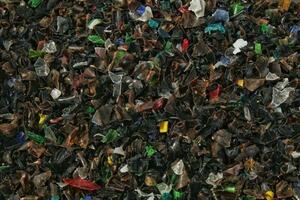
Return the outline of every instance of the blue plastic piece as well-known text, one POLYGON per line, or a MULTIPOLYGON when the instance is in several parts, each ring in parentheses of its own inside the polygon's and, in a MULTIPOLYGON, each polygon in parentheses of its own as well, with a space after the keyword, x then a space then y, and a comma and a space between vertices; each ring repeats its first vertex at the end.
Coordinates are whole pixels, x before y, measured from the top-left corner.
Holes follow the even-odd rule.
POLYGON ((143 15, 144 11, 145 13, 146 7, 142 5, 138 7, 136 11, 139 15, 143 15))
POLYGON ((217 9, 213 14, 212 16, 214 17, 215 21, 220 21, 225 22, 229 21, 229 12, 225 10, 219 9, 217 9))

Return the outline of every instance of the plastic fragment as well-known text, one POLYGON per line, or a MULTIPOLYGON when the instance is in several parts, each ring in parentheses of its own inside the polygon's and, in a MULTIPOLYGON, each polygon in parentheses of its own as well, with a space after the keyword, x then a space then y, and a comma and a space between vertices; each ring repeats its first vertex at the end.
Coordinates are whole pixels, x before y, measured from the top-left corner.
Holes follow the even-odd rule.
POLYGON ((39 114, 40 119, 39 120, 39 125, 43 125, 45 122, 47 118, 47 115, 41 114, 39 114))
POLYGON ((205 6, 206 4, 204 0, 192 0, 190 3, 190 5, 188 9, 189 10, 193 12, 195 13, 193 14, 195 14, 197 18, 202 17, 204 16, 205 12, 205 6))
POLYGON ((174 200, 179 200, 183 198, 184 196, 184 194, 183 193, 179 191, 173 190, 173 196, 174 200))
POLYGON ((6 165, 1 165, 0 168, 0 172, 2 172, 10 168, 10 166, 6 165))
POLYGON ((36 58, 43 57, 46 53, 47 52, 42 52, 44 51, 30 49, 29 52, 29 58, 36 58))
POLYGON ((32 132, 28 131, 27 130, 26 134, 29 139, 34 141, 39 144, 44 144, 45 142, 45 138, 32 132))
POLYGON ((22 131, 18 133, 16 137, 18 143, 21 144, 25 143, 26 139, 26 136, 24 132, 22 131))
POLYGON ((268 73, 266 76, 266 80, 271 81, 277 80, 281 78, 277 75, 277 74, 269 72, 268 73))
POLYGON ((248 42, 242 39, 240 39, 236 40, 233 44, 234 49, 235 48, 233 52, 233 54, 236 54, 241 52, 241 48, 246 47, 248 43, 248 42))
POLYGON ((251 121, 251 114, 249 108, 245 106, 244 109, 244 115, 247 121, 251 121))
POLYGON ((291 87, 289 87, 282 89, 282 90, 275 87, 273 89, 272 97, 271 106, 276 108, 277 107, 279 106, 287 100, 289 96, 290 92, 296 91, 295 90, 295 89, 291 87))
POLYGON ((92 200, 92 197, 88 195, 85 197, 85 200, 92 200))
POLYGON ((58 50, 57 49, 56 45, 54 41, 50 40, 49 42, 45 44, 42 50, 43 52, 50 53, 54 53, 58 50))
POLYGON ((28 3, 31 7, 35 8, 39 6, 43 1, 44 0, 29 0, 28 3))
POLYGON ((34 64, 35 69, 37 76, 42 77, 48 76, 49 72, 50 74, 50 69, 43 59, 42 58, 38 58, 34 64))
POLYGON ((208 177, 206 181, 206 183, 215 187, 219 184, 218 182, 223 179, 223 173, 219 172, 215 174, 211 172, 208 177))
POLYGON ((244 6, 240 3, 237 3, 233 4, 233 14, 236 15, 242 12, 244 8, 244 6))
POLYGON ((146 153, 147 157, 152 157, 156 152, 156 150, 151 146, 146 146, 146 153))
POLYGON ((64 178, 63 181, 66 184, 70 185, 72 187, 78 188, 83 190, 92 191, 98 190, 101 189, 101 186, 94 183, 88 180, 77 178, 76 179, 64 178))
POLYGON ((237 85, 243 88, 244 86, 244 80, 242 79, 238 79, 236 82, 237 85))
POLYGON ((259 55, 262 54, 262 49, 261 44, 256 42, 255 45, 255 53, 259 55))
POLYGON ((231 193, 235 193, 236 191, 236 187, 234 186, 228 186, 224 188, 223 191, 231 193))
POLYGON ((184 170, 184 164, 182 160, 180 160, 172 164, 171 169, 172 167, 173 172, 177 175, 182 175, 184 170))
POLYGON ((147 6, 146 6, 144 11, 142 15, 136 19, 139 21, 145 22, 151 19, 152 18, 153 18, 152 10, 151 7, 147 6))
POLYGON ((152 28, 158 28, 159 27, 159 23, 155 20, 151 19, 148 21, 148 25, 152 28))
POLYGON ((205 33, 207 33, 211 34, 212 31, 220 31, 221 33, 225 33, 225 29, 223 25, 220 23, 216 23, 214 24, 209 24, 205 29, 205 33))
POLYGON ((95 113, 95 109, 91 106, 89 106, 86 110, 86 112, 90 114, 95 113))
POLYGON ((53 196, 52 195, 51 200, 60 200, 59 196, 53 196))
POLYGON ((172 189, 172 186, 171 185, 167 185, 167 184, 163 182, 156 185, 156 186, 160 193, 161 194, 163 195, 165 193, 169 194, 172 189))
POLYGON ((155 198, 155 196, 153 192, 148 194, 142 191, 138 188, 134 190, 136 191, 134 192, 137 192, 139 196, 140 197, 144 197, 148 199, 146 200, 154 200, 155 198))
POLYGON ((221 92, 221 85, 218 84, 216 88, 217 89, 215 89, 209 93, 210 100, 215 101, 216 99, 217 101, 221 92))
POLYGON ((54 100, 59 98, 61 96, 62 92, 59 90, 55 88, 53 89, 52 90, 50 94, 51 96, 54 100))
POLYGON ((183 53, 187 52, 187 51, 189 47, 189 40, 188 39, 184 39, 181 46, 181 50, 183 53))
POLYGON ((280 10, 284 11, 288 11, 291 3, 293 1, 291 0, 279 0, 278 6, 280 10))
POLYGON ((102 23, 102 20, 97 18, 95 19, 90 20, 87 26, 88 28, 92 30, 93 28, 94 30, 94 27, 102 23))
POLYGON ((106 143, 110 143, 118 139, 120 135, 118 131, 119 130, 109 129, 105 135, 102 139, 101 142, 106 143))
POLYGON ((268 192, 265 192, 265 196, 266 200, 274 200, 274 192, 270 191, 266 191, 268 192))
POLYGON ((88 38, 88 40, 92 42, 93 43, 101 45, 104 45, 105 43, 105 42, 100 36, 96 35, 89 35, 88 38))
POLYGON ((217 9, 213 14, 212 16, 214 17, 215 21, 220 21, 225 22, 229 21, 229 12, 225 10, 221 9, 217 9))
POLYGON ((169 122, 167 121, 164 121, 160 122, 159 128, 161 134, 162 133, 167 133, 168 131, 168 126, 169 122))

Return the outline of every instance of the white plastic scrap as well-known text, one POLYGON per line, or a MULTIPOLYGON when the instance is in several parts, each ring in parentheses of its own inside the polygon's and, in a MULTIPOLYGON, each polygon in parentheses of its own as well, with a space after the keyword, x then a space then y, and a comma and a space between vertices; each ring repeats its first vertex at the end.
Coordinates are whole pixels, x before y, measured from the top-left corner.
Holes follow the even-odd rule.
POLYGON ((197 18, 203 17, 205 14, 205 6, 206 4, 204 0, 192 0, 190 3, 190 5, 188 9, 189 10, 194 12, 197 18))
POLYGON ((223 179, 223 173, 219 172, 216 174, 215 174, 212 172, 211 172, 208 177, 206 181, 206 183, 215 187, 219 184, 216 182, 218 182, 223 179))
POLYGON ((171 166, 173 167, 171 167, 173 171, 176 175, 182 175, 184 170, 184 164, 182 160, 180 160, 175 164, 171 166))
POLYGON ((101 23, 103 21, 100 19, 94 19, 90 21, 88 25, 88 29, 92 29, 97 25, 101 23))
POLYGON ((54 41, 50 40, 49 42, 45 44, 42 50, 43 52, 50 53, 55 53, 57 50, 56 45, 54 41))
POLYGON ((271 105, 274 108, 278 107, 279 105, 283 103, 288 99, 290 92, 296 91, 295 90, 295 88, 290 87, 286 87, 289 82, 287 78, 285 78, 283 82, 279 82, 273 87, 273 91, 271 105))
POLYGON ((55 88, 53 89, 52 90, 50 94, 51 96, 54 100, 60 97, 62 93, 61 91, 55 88))
POLYGON ((153 192, 148 194, 142 191, 138 188, 134 190, 138 193, 139 197, 148 197, 147 200, 154 200, 155 198, 155 196, 153 192))
POLYGON ((113 151, 114 154, 118 154, 124 156, 125 156, 125 152, 123 148, 123 146, 119 146, 121 147, 116 147, 113 151))
POLYGON ((138 17, 136 20, 145 22, 151 19, 152 17, 153 19, 153 14, 151 8, 152 7, 146 6, 145 11, 142 15, 143 16, 138 17))
POLYGON ((121 173, 126 173, 130 170, 129 169, 127 164, 123 166, 120 170, 121 173))
POLYGON ((244 115, 247 121, 251 121, 251 114, 249 108, 246 106, 244 106, 244 115))
POLYGON ((163 182, 156 185, 156 186, 160 193, 160 194, 169 193, 170 193, 170 192, 172 189, 172 185, 167 185, 167 184, 163 182))
POLYGON ((300 156, 300 152, 294 151, 291 153, 291 156, 294 158, 299 158, 300 156))
POLYGON ((233 54, 235 54, 235 55, 240 52, 241 52, 241 48, 246 47, 248 43, 248 42, 242 39, 238 39, 234 42, 233 46, 235 49, 234 48, 233 54))
POLYGON ((122 86, 122 80, 123 76, 122 74, 120 75, 114 73, 110 71, 109 70, 108 74, 111 79, 111 80, 114 84, 113 87, 114 85, 113 92, 113 96, 119 96, 121 94, 122 86))
POLYGON ((266 76, 266 80, 271 81, 276 80, 280 78, 277 74, 269 72, 268 73, 266 76))

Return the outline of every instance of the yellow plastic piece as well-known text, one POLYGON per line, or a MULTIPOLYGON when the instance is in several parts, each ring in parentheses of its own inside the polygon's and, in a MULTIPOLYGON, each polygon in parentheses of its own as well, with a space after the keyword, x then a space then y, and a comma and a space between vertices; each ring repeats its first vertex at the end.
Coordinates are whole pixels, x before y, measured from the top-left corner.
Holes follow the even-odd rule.
POLYGON ((244 80, 242 79, 240 79, 236 81, 236 84, 241 87, 244 87, 244 80))
POLYGON ((112 166, 113 164, 113 160, 112 156, 108 156, 107 161, 108 165, 112 166))
POLYGON ((266 200, 274 200, 274 193, 271 191, 267 191, 265 194, 265 196, 266 200))
POLYGON ((43 125, 45 122, 47 118, 47 115, 41 114, 39 114, 40 119, 39 120, 39 125, 43 125))
POLYGON ((288 11, 292 0, 280 0, 278 5, 280 10, 283 11, 288 11))
POLYGON ((160 133, 167 133, 168 131, 168 121, 164 121, 160 122, 160 133))

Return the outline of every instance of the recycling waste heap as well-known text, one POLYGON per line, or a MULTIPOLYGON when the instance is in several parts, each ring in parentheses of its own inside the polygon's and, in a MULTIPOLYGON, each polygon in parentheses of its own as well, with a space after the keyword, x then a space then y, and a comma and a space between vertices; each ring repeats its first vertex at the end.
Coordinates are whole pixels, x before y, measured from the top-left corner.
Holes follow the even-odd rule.
POLYGON ((257 200, 300 199, 300 92, 299 88, 300 66, 300 0, 74 0, 0 0, 0 200, 202 200, 257 200))

